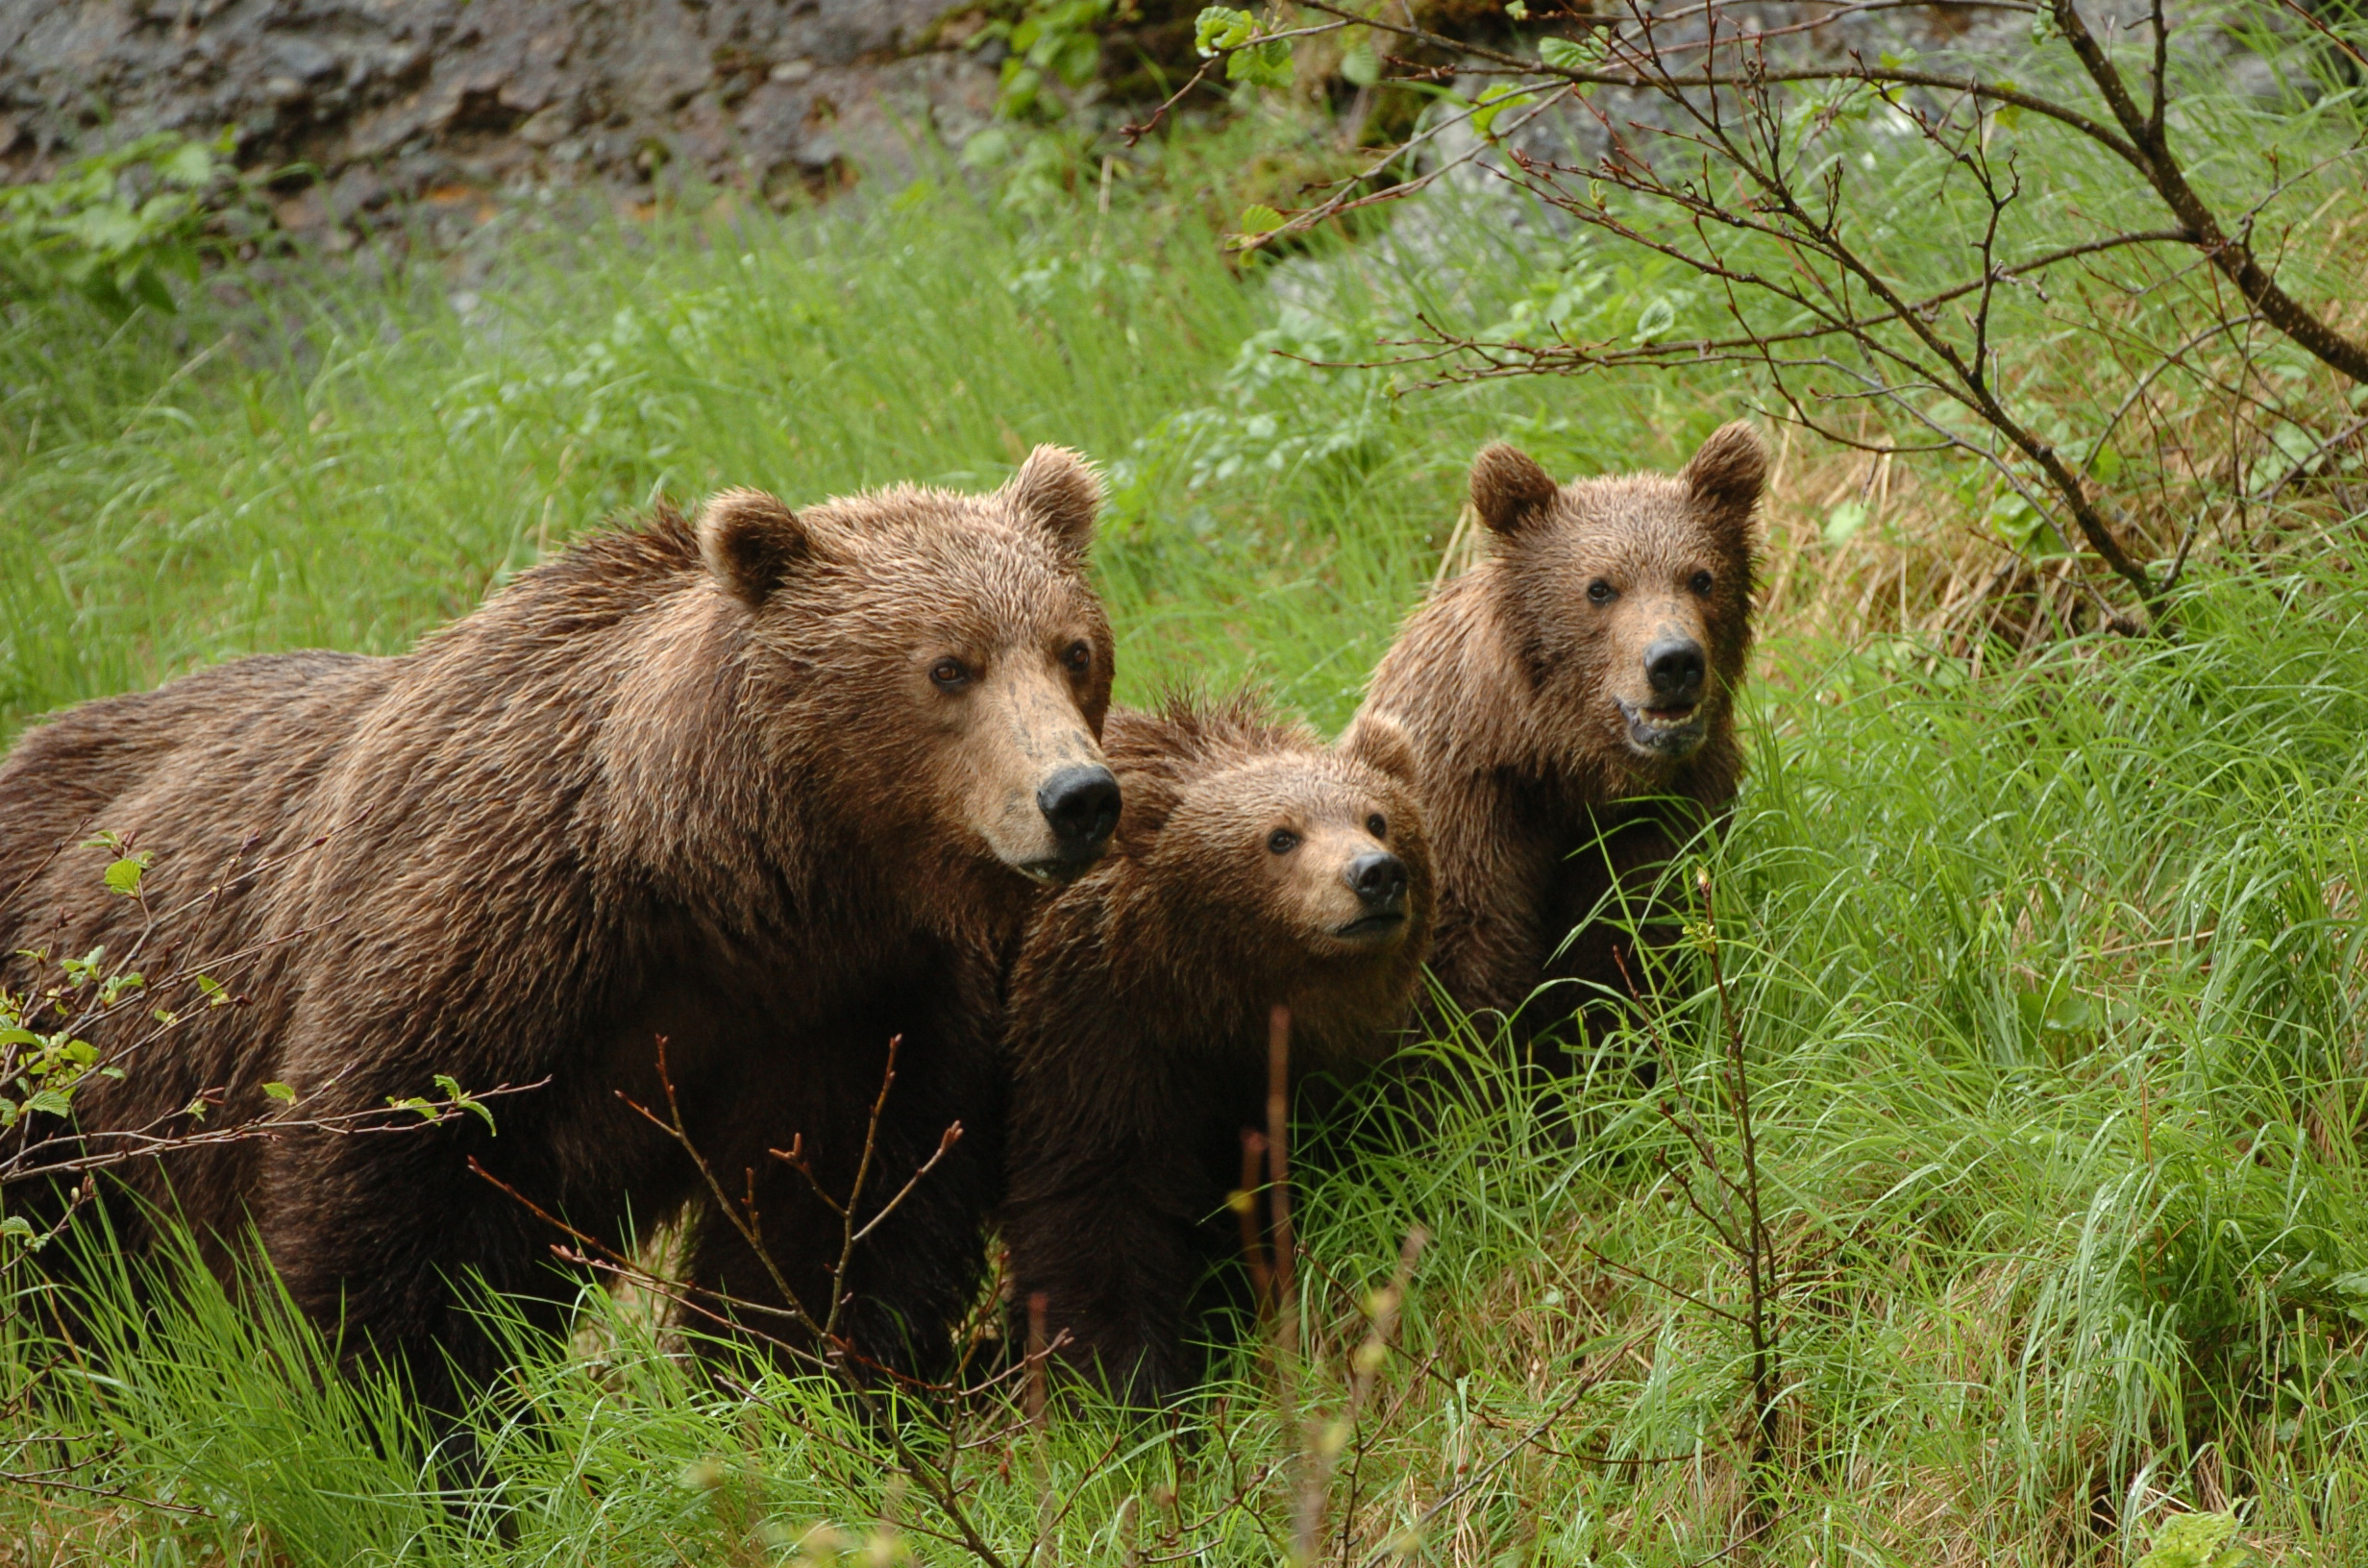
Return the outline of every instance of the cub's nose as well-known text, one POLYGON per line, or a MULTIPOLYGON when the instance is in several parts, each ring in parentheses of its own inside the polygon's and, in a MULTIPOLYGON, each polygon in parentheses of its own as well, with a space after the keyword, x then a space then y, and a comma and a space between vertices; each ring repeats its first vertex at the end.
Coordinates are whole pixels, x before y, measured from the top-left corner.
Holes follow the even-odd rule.
POLYGON ((1663 638, 1652 643, 1644 652, 1645 669, 1653 696, 1653 706, 1660 708, 1690 707, 1701 700, 1708 664, 1702 645, 1690 638, 1663 638))
POLYGON ((1065 767, 1052 774, 1038 790, 1037 804, 1053 833, 1060 859, 1080 863, 1096 857, 1107 843, 1119 821, 1121 797, 1119 783, 1107 768, 1097 765, 1065 767))
POLYGON ((1368 909, 1392 910, 1403 902, 1408 887, 1408 874, 1405 865, 1395 855, 1386 852, 1370 852, 1355 858, 1346 869, 1345 879, 1368 909))

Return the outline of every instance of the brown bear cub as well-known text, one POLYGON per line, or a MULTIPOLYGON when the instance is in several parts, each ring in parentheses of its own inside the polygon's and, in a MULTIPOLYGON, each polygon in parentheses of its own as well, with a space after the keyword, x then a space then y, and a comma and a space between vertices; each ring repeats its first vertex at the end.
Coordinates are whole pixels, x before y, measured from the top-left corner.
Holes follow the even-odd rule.
POLYGON ((360 1356, 398 1362, 434 1409, 499 1363, 465 1302, 467 1281, 547 1299, 554 1228, 470 1165, 609 1247, 687 1209, 690 1281, 759 1308, 781 1305, 772 1271, 706 1205, 706 1182, 680 1145, 633 1108, 677 1105, 692 1144, 735 1196, 752 1186, 767 1252, 817 1319, 840 1293, 858 1354, 900 1367, 934 1362, 981 1281, 978 1239, 1001 1178, 999 985, 1037 888, 1082 872, 1115 830, 1120 795, 1098 744, 1112 676, 1111 632, 1084 571, 1100 486, 1078 456, 1040 447, 1004 489, 980 497, 902 485, 794 512, 767 494, 727 490, 689 522, 671 512, 568 551, 401 657, 309 654, 250 660, 69 711, 28 732, 0 767, 0 868, 42 868, 0 905, 0 949, 128 952, 140 939, 141 908, 101 886, 105 850, 75 846, 99 828, 153 850, 146 904, 190 909, 145 968, 202 966, 245 1000, 194 1017, 77 1101, 83 1132, 174 1127, 194 1095, 219 1093, 210 1128, 264 1113, 266 1084, 292 1086, 302 1115, 349 1114, 433 1090, 438 1072, 471 1090, 542 1083, 497 1105, 498 1133, 472 1119, 381 1137, 286 1136, 181 1154, 133 1179, 142 1196, 174 1202, 226 1263, 250 1223, 296 1300, 360 1356), (903 1037, 859 1214, 876 1213, 960 1122, 956 1143, 834 1277, 842 1221, 773 1150, 800 1140, 818 1186, 848 1195, 894 1036, 903 1037))
POLYGON ((1418 757, 1419 793, 1437 860, 1442 904, 1431 968, 1460 1010, 1507 1015, 1521 1050, 1592 1000, 1621 997, 1648 983, 1616 921, 1593 918, 1613 894, 1643 901, 1677 849, 1734 798, 1742 766, 1734 708, 1751 639, 1754 512, 1767 466, 1764 445, 1740 421, 1715 430, 1675 478, 1641 474, 1556 484, 1528 455, 1501 443, 1481 452, 1470 474, 1470 503, 1492 540, 1492 552, 1415 612, 1377 669, 1351 734, 1383 718, 1404 727, 1418 757))
POLYGON ((1434 916, 1431 865, 1403 737, 1385 723, 1366 725, 1354 746, 1327 749, 1303 726, 1278 724, 1251 698, 1213 706, 1173 699, 1157 713, 1113 711, 1103 740, 1125 801, 1110 856, 1047 903, 1031 923, 1009 988, 1013 1095, 1003 1233, 1009 1249, 1015 1330, 1027 1331, 1031 1297, 1042 1296, 1048 1338, 1067 1335, 1056 1355, 1127 1401, 1150 1406, 1186 1389, 1198 1371, 1184 1343, 1191 1303, 1211 1263, 1239 1250, 1239 1225, 1224 1204, 1243 1168, 1242 1131, 1265 1126, 1270 1011, 1290 1008, 1294 1071, 1349 1072, 1385 1055, 1410 1015, 1434 916))

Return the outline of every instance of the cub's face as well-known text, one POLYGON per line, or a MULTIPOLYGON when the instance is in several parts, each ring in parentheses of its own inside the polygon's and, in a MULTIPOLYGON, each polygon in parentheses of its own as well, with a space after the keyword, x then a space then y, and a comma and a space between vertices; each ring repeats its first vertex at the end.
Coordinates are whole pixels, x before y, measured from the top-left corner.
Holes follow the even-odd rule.
POLYGON ((773 498, 739 490, 712 500, 698 523, 703 551, 719 581, 755 614, 758 634, 802 692, 802 722, 826 727, 805 744, 828 756, 829 780, 817 780, 883 837, 966 847, 1041 883, 1070 880, 1101 855, 1119 820, 1120 791, 1098 746, 1113 677, 1112 636, 1103 608, 1082 575, 1100 486, 1083 461, 1056 448, 1039 448, 1009 485, 984 498, 905 488, 827 503, 795 518, 773 498))
POLYGON ((1268 960, 1387 958, 1399 954, 1427 926, 1431 894, 1429 857, 1411 793, 1394 778, 1336 753, 1262 758, 1221 771, 1195 784, 1171 816, 1151 858, 1150 870, 1166 884, 1193 889, 1199 919, 1230 921, 1268 960))
POLYGON ((1763 482, 1765 453, 1749 427, 1738 423, 1715 431, 1680 475, 1594 479, 1558 487, 1533 461, 1510 447, 1490 447, 1474 466, 1471 495, 1483 520, 1500 538, 1499 576, 1507 627, 1540 698, 1575 747, 1645 765, 1679 762, 1698 750, 1728 716, 1749 644, 1751 579, 1750 521, 1763 482))

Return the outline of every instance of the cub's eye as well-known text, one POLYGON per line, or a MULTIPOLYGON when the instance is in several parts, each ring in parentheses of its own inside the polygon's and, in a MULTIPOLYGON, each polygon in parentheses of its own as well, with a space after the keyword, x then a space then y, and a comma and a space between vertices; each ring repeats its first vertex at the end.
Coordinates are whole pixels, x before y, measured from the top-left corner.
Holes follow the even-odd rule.
POLYGON ((1616 592, 1608 582, 1602 579, 1596 579, 1590 584, 1587 591, 1587 597, 1592 604, 1601 605, 1607 603, 1616 596, 1616 592))
POLYGON ((1366 825, 1370 836, 1376 839, 1386 838, 1387 824, 1385 818, 1379 814, 1372 814, 1367 821, 1366 825))
POLYGON ((1072 645, 1063 654, 1062 661, 1065 667, 1073 674, 1082 674, 1090 672, 1094 662, 1092 646, 1083 640, 1072 645))
POLYGON ((1299 836, 1288 829, 1278 828, 1271 833, 1267 841, 1267 846, 1270 853, 1278 856, 1286 854, 1297 846, 1300 842, 1299 836))
POLYGON ((930 678, 940 689, 952 690, 961 687, 971 679, 972 672, 960 659, 949 657, 941 659, 934 664, 929 673, 930 678))
POLYGON ((1712 592, 1714 585, 1713 575, 1706 571, 1695 573, 1690 580, 1690 586, 1692 592, 1698 596, 1707 596, 1712 592))

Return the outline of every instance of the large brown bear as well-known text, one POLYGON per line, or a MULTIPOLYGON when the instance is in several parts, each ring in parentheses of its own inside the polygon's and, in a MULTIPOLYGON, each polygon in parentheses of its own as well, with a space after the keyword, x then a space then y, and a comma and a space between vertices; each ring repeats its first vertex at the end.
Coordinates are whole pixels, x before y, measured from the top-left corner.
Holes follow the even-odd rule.
POLYGON ((1740 421, 1714 431, 1679 475, 1602 478, 1558 486, 1533 459, 1507 444, 1484 449, 1470 473, 1470 503, 1494 543, 1489 554, 1415 612, 1375 672, 1351 734, 1385 717, 1411 736, 1442 894, 1432 969, 1460 1010, 1505 1014, 1523 1051, 1589 1003, 1648 984, 1616 920, 1593 918, 1616 890, 1640 909, 1675 850, 1733 800, 1742 767, 1733 710, 1750 647, 1753 581, 1752 518, 1767 464, 1764 445, 1740 421))
POLYGON ((345 1113, 428 1092, 440 1072, 470 1089, 549 1082, 497 1105, 498 1135, 469 1117, 425 1132, 284 1138, 185 1154, 135 1180, 146 1198, 169 1194, 224 1261, 249 1219, 297 1301, 358 1354, 398 1361, 432 1406, 497 1364, 457 1286, 469 1278, 534 1296, 557 1233, 468 1167, 472 1156, 524 1196, 612 1246, 691 1206, 688 1275, 699 1286, 777 1308, 780 1290, 733 1228, 700 1213, 704 1183, 682 1149, 626 1102, 665 1111, 658 1041, 691 1141, 737 1197, 751 1176, 769 1251, 817 1319, 844 1290, 858 1352, 894 1365, 927 1365, 978 1287, 979 1240, 1000 1177, 999 979, 1038 885, 1072 878, 1101 853, 1120 797, 1098 743, 1112 678, 1111 631, 1083 574, 1100 487, 1081 458, 1047 446, 992 496, 898 486, 795 513, 766 494, 728 490, 688 524, 675 514, 588 541, 399 658, 312 653, 252 659, 69 711, 23 736, 0 772, 0 948, 130 951, 143 913, 99 885, 108 850, 73 847, 98 828, 152 849, 146 906, 167 910, 216 885, 144 959, 150 976, 199 965, 247 999, 196 1017, 117 1083, 88 1080, 77 1107, 84 1130, 187 1126, 175 1114, 202 1090, 228 1090, 210 1128, 262 1113, 265 1083, 291 1085, 303 1115, 345 1113), (846 1196, 894 1035, 903 1037, 864 1203, 885 1203, 959 1121, 964 1135, 834 1281, 841 1222, 771 1150, 801 1139, 819 1186, 846 1196))
POLYGON ((1184 1342, 1191 1303, 1212 1262, 1239 1249, 1239 1228, 1223 1205, 1243 1167, 1242 1131, 1266 1126, 1271 1009, 1290 1008, 1293 1071, 1350 1072, 1381 1057, 1408 1019, 1432 925, 1431 865, 1403 736, 1382 722, 1366 725, 1354 746, 1327 749, 1304 727, 1275 723, 1252 698, 1210 706, 1176 698, 1158 713, 1113 712, 1104 744, 1124 794, 1120 830, 1107 859, 1048 902, 1031 923, 1010 984, 1012 1107, 1003 1234, 1009 1249, 1015 1328, 1024 1330, 1036 1296, 1062 1359, 1131 1403, 1155 1404, 1187 1388, 1198 1370, 1184 1342))

